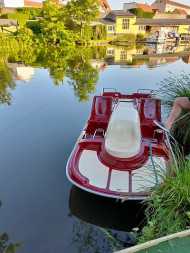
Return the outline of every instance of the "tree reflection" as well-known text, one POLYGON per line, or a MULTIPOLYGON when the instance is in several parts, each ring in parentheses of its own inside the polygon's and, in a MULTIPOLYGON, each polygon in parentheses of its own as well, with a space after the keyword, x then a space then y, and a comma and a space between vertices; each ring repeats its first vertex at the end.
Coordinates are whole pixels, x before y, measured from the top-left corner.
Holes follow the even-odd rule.
POLYGON ((75 50, 73 55, 69 60, 68 64, 67 75, 70 79, 70 84, 73 86, 74 90, 76 96, 79 97, 80 101, 84 101, 88 100, 88 96, 90 92, 91 93, 95 91, 95 86, 98 79, 98 70, 95 68, 90 64, 91 56, 91 51, 88 49, 81 49, 79 50, 75 50))
POLYGON ((11 102, 11 96, 10 89, 13 89, 15 87, 15 83, 13 81, 11 70, 9 69, 5 60, 4 59, 0 59, 0 103, 4 104, 8 104, 8 106, 11 102))
MULTIPOLYGON (((0 71, 2 72, 0 82, 1 80, 1 89, 4 90, 5 84, 9 86, 13 84, 11 73, 10 69, 6 66, 10 63, 18 63, 24 65, 36 67, 44 68, 48 69, 50 75, 55 85, 60 85, 64 83, 65 76, 69 78, 69 84, 72 85, 76 96, 78 97, 80 101, 84 101, 88 100, 90 93, 94 92, 97 80, 98 80, 98 72, 97 68, 92 66, 91 61, 92 55, 94 50, 90 48, 74 47, 64 47, 56 46, 42 47, 42 48, 38 45, 34 46, 28 45, 28 47, 23 46, 18 50, 13 53, 8 51, 6 56, 7 60, 7 64, 2 60, 1 61, 0 71)), ((11 98, 10 93, 5 93, 1 92, 2 96, 2 101, 6 101, 10 103, 11 98)))

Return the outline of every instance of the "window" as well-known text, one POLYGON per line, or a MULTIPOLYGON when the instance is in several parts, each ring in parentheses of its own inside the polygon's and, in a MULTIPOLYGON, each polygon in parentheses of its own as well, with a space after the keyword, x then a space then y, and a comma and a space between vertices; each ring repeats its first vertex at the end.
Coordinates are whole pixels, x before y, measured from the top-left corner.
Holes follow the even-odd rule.
POLYGON ((108 27, 108 31, 113 32, 115 31, 115 27, 113 25, 109 25, 108 27))
POLYGON ((128 30, 129 29, 130 21, 129 19, 124 18, 122 24, 122 29, 124 30, 128 30))
POLYGON ((113 56, 114 54, 114 49, 108 49, 107 52, 108 57, 109 56, 113 56))
POLYGON ((144 31, 146 28, 147 27, 143 25, 139 25, 139 31, 144 31))
POLYGON ((121 61, 125 61, 127 58, 127 52, 124 50, 123 49, 120 53, 120 59, 121 61))

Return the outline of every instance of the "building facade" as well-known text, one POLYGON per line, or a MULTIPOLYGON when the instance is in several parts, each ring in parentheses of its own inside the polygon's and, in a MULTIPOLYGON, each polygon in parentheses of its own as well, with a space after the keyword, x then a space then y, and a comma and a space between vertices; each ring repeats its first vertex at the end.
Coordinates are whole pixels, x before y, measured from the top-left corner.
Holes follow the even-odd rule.
POLYGON ((103 20, 102 18, 102 23, 106 25, 107 32, 108 36, 120 35, 129 34, 144 34, 146 29, 147 28, 143 25, 137 25, 136 22, 137 19, 135 15, 127 11, 119 10, 115 11, 111 11, 103 20))
POLYGON ((15 8, 24 7, 24 0, 0 0, 0 7, 9 8, 15 8))
POLYGON ((177 11, 182 12, 185 14, 185 13, 189 15, 190 15, 190 5, 180 4, 182 3, 170 0, 157 0, 150 6, 155 10, 156 10, 160 12, 173 12, 177 11))

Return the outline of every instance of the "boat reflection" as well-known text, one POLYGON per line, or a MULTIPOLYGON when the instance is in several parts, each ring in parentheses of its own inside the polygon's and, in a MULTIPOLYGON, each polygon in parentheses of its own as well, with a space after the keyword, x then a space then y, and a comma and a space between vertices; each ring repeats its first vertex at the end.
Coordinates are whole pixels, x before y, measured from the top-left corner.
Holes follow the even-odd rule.
POLYGON ((86 222, 100 227, 112 229, 119 231, 130 231, 134 228, 141 227, 144 221, 144 215, 145 205, 138 201, 126 201, 123 203, 115 201, 117 200, 98 196, 84 191, 74 186, 73 186, 70 192, 70 199, 69 203, 71 214, 82 220, 86 222))

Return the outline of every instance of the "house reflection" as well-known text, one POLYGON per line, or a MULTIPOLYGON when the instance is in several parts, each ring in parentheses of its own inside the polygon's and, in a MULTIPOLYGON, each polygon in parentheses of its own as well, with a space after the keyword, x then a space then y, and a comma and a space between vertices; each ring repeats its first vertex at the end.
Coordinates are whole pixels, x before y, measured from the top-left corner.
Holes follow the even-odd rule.
POLYGON ((166 44, 162 44, 140 45, 134 45, 130 47, 108 46, 106 51, 105 62, 109 65, 119 65, 122 67, 128 67, 126 68, 132 67, 137 68, 141 66, 142 65, 146 65, 149 67, 155 67, 159 65, 164 64, 175 62, 180 59, 181 59, 187 64, 189 64, 190 50, 187 46, 183 45, 179 45, 177 48, 175 43, 167 43, 166 44))
POLYGON ((19 80, 23 81, 28 82, 32 79, 35 73, 35 69, 33 67, 24 65, 23 63, 8 63, 8 65, 12 72, 13 78, 15 80, 19 80))

